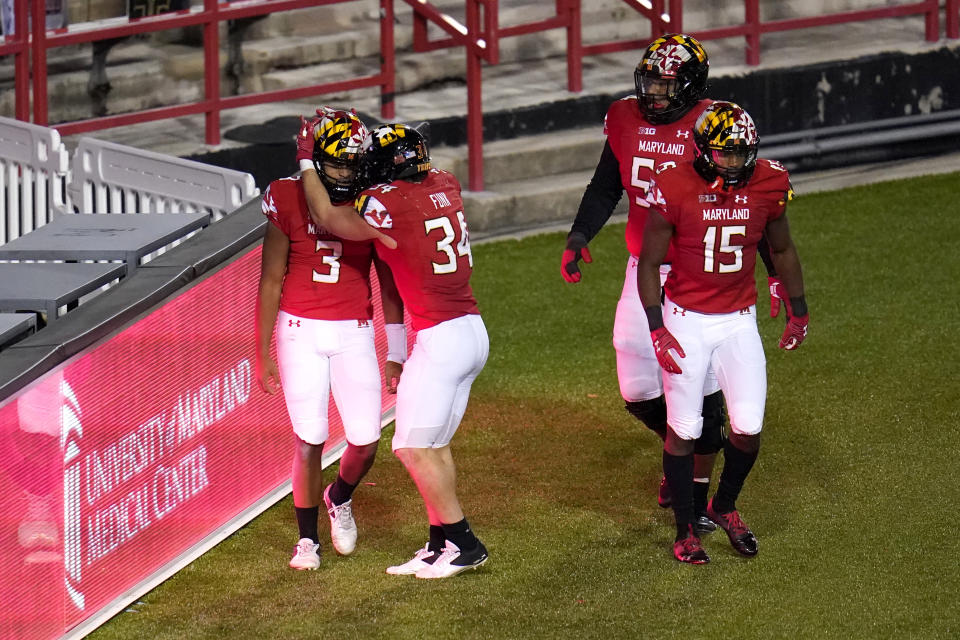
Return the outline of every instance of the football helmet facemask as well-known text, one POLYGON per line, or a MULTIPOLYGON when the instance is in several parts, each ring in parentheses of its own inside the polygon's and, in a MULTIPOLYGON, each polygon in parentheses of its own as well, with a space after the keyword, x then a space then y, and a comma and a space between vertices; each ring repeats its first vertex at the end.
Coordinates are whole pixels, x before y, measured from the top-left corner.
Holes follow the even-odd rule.
POLYGON ((402 124, 385 124, 374 128, 370 133, 364 146, 363 163, 363 179, 368 184, 390 183, 397 179, 418 180, 431 169, 431 164, 428 146, 422 134, 412 127, 402 124))
POLYGON ((676 121, 689 111, 706 93, 709 64, 706 51, 699 41, 691 36, 680 34, 667 34, 655 40, 648 46, 635 70, 635 83, 637 100, 641 112, 651 124, 666 124, 676 121))
POLYGON ((699 117, 694 127, 695 157, 693 165, 700 176, 726 190, 742 188, 748 182, 756 167, 759 139, 753 119, 744 109, 734 103, 718 101, 710 105, 699 117))
POLYGON ((315 138, 313 162, 320 179, 327 191, 332 203, 340 204, 352 201, 360 190, 360 163, 364 141, 368 133, 366 127, 355 113, 331 109, 325 107, 317 111, 320 117, 315 129, 315 138))

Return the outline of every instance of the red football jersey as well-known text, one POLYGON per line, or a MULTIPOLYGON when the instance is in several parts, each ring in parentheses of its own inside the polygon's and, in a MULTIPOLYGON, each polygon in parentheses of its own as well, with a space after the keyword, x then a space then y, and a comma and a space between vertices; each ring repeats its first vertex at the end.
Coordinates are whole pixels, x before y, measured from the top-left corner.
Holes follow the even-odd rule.
MULTIPOLYGON (((650 182, 656 171, 680 162, 692 162, 694 156, 693 127, 698 117, 712 101, 707 99, 702 100, 676 122, 662 125, 652 125, 643 116, 638 107, 635 96, 629 96, 613 103, 608 110, 605 120, 604 133, 619 164, 622 184, 630 201, 625 235, 628 251, 633 255, 638 255, 642 246, 642 240, 648 209, 646 198, 650 182)), ((672 262, 672 249, 668 254, 664 262, 672 262)))
POLYGON ((728 313, 755 305, 757 295, 754 275, 757 247, 768 221, 780 217, 792 195, 787 169, 777 162, 760 159, 750 180, 743 188, 731 191, 713 190, 694 169, 692 164, 685 164, 659 172, 651 185, 648 200, 653 208, 675 227, 671 243, 674 252, 672 266, 663 287, 670 299, 682 307, 705 313, 728 313))
POLYGON ((468 314, 480 314, 469 283, 473 262, 467 226, 464 216, 460 184, 451 173, 433 168, 422 182, 396 181, 387 185, 377 185, 362 192, 357 201, 357 208, 370 225, 386 231, 398 242, 398 249, 391 250, 378 243, 376 247, 378 254, 391 268, 399 292, 410 315, 414 329, 419 330, 468 314))
POLYGON ((314 225, 310 219, 302 185, 299 177, 274 180, 263 194, 262 210, 270 222, 279 228, 290 240, 287 269, 282 288, 280 309, 300 317, 325 320, 372 319, 370 275, 373 253, 372 243, 343 240, 314 225))

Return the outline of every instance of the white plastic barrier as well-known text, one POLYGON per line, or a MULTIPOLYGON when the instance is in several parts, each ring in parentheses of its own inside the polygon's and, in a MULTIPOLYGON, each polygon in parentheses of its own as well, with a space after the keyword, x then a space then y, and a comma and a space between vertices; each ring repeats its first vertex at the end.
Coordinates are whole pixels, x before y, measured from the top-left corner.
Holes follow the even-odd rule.
POLYGON ((203 211, 210 214, 213 221, 219 220, 259 193, 252 176, 246 173, 89 138, 82 138, 73 156, 71 176, 68 189, 71 204, 76 211, 87 213, 154 213, 203 211))
POLYGON ((67 212, 66 185, 69 179, 69 155, 56 130, 12 119, 0 117, 0 244, 4 244, 48 222, 54 214, 67 212))

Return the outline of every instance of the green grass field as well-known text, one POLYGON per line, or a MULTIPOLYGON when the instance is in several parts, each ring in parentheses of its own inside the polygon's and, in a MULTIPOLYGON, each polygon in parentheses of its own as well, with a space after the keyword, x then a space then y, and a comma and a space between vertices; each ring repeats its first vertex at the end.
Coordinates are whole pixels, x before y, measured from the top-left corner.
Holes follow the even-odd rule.
POLYGON ((327 539, 319 572, 292 572, 286 565, 297 535, 289 496, 90 636, 96 638, 680 638, 722 636, 742 638, 955 638, 960 636, 960 570, 950 525, 960 504, 955 458, 960 407, 960 329, 959 173, 803 196, 790 206, 792 229, 804 268, 811 319, 808 339, 796 353, 775 348, 783 320, 766 318, 767 296, 762 288, 758 313, 768 359, 769 389, 763 449, 738 505, 761 543, 758 557, 744 560, 732 550, 722 531, 704 538, 713 562, 704 566, 681 565, 671 557, 672 513, 655 505, 661 457, 657 439, 622 409, 610 333, 626 260, 622 225, 611 225, 590 245, 594 258, 579 286, 564 284, 557 269, 564 235, 556 233, 475 246, 474 286, 491 338, 491 358, 473 390, 466 417, 453 444, 464 511, 492 554, 485 568, 443 582, 385 575, 384 567, 407 559, 426 541, 425 513, 412 483, 389 449, 388 428, 376 464, 354 498, 361 539, 353 557, 336 557, 327 539))

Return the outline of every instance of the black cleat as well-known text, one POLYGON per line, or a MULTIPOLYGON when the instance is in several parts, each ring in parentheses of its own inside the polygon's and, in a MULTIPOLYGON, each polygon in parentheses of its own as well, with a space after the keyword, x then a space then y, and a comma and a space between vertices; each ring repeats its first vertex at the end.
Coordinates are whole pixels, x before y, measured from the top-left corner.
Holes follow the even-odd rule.
POLYGON ((712 508, 712 498, 707 507, 707 514, 710 519, 725 530, 734 549, 742 555, 749 557, 757 555, 758 551, 758 543, 756 537, 745 524, 736 510, 721 515, 712 508))
POLYGON ((700 537, 715 531, 717 527, 716 523, 709 518, 706 514, 702 513, 697 518, 693 525, 693 529, 696 535, 700 537))
POLYGON ((676 559, 681 562, 693 564, 706 564, 711 560, 702 547, 700 539, 695 534, 692 525, 688 525, 688 537, 674 541, 673 552, 676 559))
POLYGON ((662 508, 669 508, 672 504, 672 494, 668 485, 665 477, 662 477, 658 493, 658 505, 662 508))

